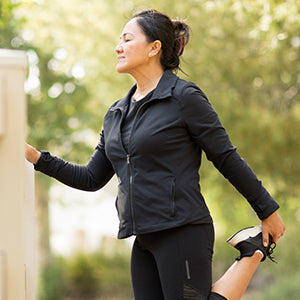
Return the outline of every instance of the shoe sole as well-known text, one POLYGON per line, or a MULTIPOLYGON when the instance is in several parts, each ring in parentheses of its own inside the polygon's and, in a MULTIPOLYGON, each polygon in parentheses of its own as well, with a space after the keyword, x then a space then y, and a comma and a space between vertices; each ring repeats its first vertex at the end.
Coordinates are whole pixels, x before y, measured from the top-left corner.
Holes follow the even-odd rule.
POLYGON ((246 240, 251 237, 255 237, 257 235, 262 232, 261 228, 261 225, 245 228, 237 232, 230 237, 228 238, 226 242, 232 246, 233 247, 234 247, 239 243, 246 240))

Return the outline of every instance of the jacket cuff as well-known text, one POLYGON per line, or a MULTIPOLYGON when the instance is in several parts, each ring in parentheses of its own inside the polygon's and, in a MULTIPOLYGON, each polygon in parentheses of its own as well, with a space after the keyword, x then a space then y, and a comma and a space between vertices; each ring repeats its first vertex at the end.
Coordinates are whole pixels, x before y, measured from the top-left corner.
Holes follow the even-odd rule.
POLYGON ((39 159, 35 165, 34 163, 34 169, 37 171, 43 172, 48 167, 49 163, 51 160, 51 155, 48 151, 40 150, 41 154, 39 159))
POLYGON ((279 205, 269 194, 265 197, 260 199, 255 201, 256 202, 249 201, 250 204, 255 211, 260 220, 262 220, 268 217, 277 210, 279 209, 279 205))

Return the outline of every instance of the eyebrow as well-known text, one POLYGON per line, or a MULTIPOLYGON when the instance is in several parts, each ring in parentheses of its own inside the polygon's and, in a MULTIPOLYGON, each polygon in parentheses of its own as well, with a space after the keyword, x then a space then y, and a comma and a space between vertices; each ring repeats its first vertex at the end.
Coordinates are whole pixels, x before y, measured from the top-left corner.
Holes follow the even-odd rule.
POLYGON ((120 37, 120 39, 123 37, 127 36, 125 35, 129 35, 133 36, 133 34, 128 32, 123 33, 120 37))

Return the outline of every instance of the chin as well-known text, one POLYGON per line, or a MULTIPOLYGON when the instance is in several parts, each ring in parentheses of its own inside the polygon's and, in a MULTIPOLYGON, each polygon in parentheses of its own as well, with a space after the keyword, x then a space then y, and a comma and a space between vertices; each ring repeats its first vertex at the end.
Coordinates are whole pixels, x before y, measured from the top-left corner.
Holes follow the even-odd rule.
POLYGON ((120 61, 118 61, 116 65, 116 69, 118 73, 127 73, 128 69, 128 65, 126 61, 122 60, 120 61))
POLYGON ((117 64, 116 69, 116 71, 119 73, 127 73, 127 68, 123 66, 118 66, 117 64))

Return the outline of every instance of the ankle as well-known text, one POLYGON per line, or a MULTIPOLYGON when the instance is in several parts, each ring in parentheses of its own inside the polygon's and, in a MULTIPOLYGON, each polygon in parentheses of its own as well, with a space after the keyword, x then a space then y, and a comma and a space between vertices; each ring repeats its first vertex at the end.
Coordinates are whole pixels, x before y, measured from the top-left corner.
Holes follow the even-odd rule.
POLYGON ((253 255, 253 257, 256 257, 260 259, 261 261, 264 257, 264 253, 260 250, 256 250, 253 255))
POLYGON ((254 252, 257 253, 261 255, 263 258, 264 254, 260 249, 259 251, 259 249, 254 252))

